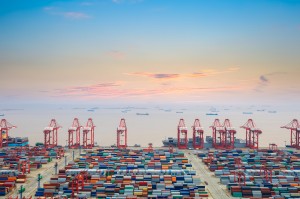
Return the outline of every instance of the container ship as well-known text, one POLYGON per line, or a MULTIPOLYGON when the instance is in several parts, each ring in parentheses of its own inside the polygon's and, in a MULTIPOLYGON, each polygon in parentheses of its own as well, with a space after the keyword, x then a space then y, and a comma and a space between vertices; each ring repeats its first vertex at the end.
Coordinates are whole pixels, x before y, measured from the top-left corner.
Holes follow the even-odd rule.
POLYGON ((9 137, 4 139, 3 138, 2 144, 5 148, 5 146, 12 147, 21 147, 28 146, 29 144, 28 137, 18 137, 12 138, 14 137, 9 137))
MULTIPOLYGON (((165 147, 174 146, 172 147, 177 147, 178 143, 178 139, 177 138, 169 137, 166 139, 162 140, 163 146, 165 147)), ((245 148, 246 146, 246 141, 241 139, 235 138, 234 146, 237 148, 245 148)), ((204 144, 204 148, 213 148, 212 144, 212 140, 213 141, 211 136, 206 136, 206 138, 204 144)), ((190 138, 188 140, 188 148, 193 148, 193 140, 194 139, 190 138)))

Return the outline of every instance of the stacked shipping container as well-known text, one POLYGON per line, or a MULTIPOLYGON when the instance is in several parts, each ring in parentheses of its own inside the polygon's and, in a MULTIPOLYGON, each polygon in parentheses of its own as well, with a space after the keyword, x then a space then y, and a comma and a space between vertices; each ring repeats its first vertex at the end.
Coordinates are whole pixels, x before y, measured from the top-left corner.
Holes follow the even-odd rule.
POLYGON ((99 197, 97 198, 114 197, 132 198, 141 197, 155 198, 159 197, 164 198, 170 197, 177 198, 200 197, 208 197, 205 186, 200 185, 200 178, 195 176, 195 171, 189 170, 190 165, 182 152, 176 152, 171 155, 168 151, 160 150, 156 150, 153 152, 145 152, 141 150, 97 149, 99 150, 88 150, 81 155, 76 161, 70 163, 62 170, 60 170, 58 175, 52 177, 50 182, 44 184, 44 187, 40 189, 36 192, 36 196, 43 196, 47 197, 58 196, 63 196, 72 197, 72 179, 83 171, 89 174, 83 186, 79 187, 79 191, 74 191, 75 196, 80 197, 99 197))
POLYGON ((199 153, 199 156, 208 167, 210 171, 214 172, 215 176, 219 177, 221 184, 226 184, 233 197, 258 198, 267 198, 271 197, 278 198, 300 198, 300 184, 299 180, 300 174, 300 158, 292 151, 283 151, 261 150, 256 151, 252 150, 232 150, 230 151, 217 151, 205 153, 199 153), (235 183, 236 179, 234 174, 237 169, 241 169, 245 175, 245 185, 242 186, 235 183), (264 175, 260 168, 269 168, 272 174, 271 179, 265 179, 264 175), (237 158, 241 160, 241 164, 239 166, 235 161, 237 158))

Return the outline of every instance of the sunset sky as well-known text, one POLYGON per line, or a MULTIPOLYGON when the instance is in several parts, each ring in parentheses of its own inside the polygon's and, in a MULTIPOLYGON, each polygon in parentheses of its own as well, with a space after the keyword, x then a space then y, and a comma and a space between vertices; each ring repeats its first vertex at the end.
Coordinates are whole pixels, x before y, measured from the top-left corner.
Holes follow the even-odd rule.
POLYGON ((131 103, 138 102, 219 103, 263 103, 282 104, 287 102, 299 104, 300 92, 300 1, 296 0, 138 0, 88 0, 84 1, 18 0, 0 0, 0 99, 1 103, 40 102, 62 103, 67 102, 126 102, 131 103))

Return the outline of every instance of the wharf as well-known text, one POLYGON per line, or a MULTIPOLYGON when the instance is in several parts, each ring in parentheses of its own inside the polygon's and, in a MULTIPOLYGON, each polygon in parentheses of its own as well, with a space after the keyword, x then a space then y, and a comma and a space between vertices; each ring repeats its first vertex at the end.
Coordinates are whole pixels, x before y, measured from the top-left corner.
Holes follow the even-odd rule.
MULTIPOLYGON (((58 169, 57 170, 64 168, 65 164, 65 159, 63 156, 62 158, 58 160, 54 160, 51 162, 47 164, 43 165, 43 167, 37 170, 33 171, 32 170, 30 174, 27 174, 27 179, 26 183, 18 184, 14 191, 10 192, 12 193, 7 194, 6 198, 11 197, 15 198, 19 196, 18 189, 19 191, 21 184, 25 188, 25 192, 23 193, 23 197, 28 197, 34 196, 37 189, 38 184, 37 179, 38 174, 41 174, 43 178, 42 178, 40 182, 41 186, 50 179, 53 174, 55 173, 54 166, 57 161, 58 165, 58 169)), ((72 149, 65 153, 65 156, 67 156, 67 163, 73 160, 73 150, 74 152, 74 158, 80 157, 79 156, 79 149, 76 150, 72 149)))
POLYGON ((185 150, 184 153, 193 167, 192 167, 196 172, 199 177, 201 177, 202 181, 206 181, 207 183, 205 185, 212 198, 216 199, 220 198, 225 199, 235 199, 227 192, 226 187, 226 186, 220 184, 220 180, 212 175, 212 173, 210 172, 196 155, 192 154, 190 150, 185 150))

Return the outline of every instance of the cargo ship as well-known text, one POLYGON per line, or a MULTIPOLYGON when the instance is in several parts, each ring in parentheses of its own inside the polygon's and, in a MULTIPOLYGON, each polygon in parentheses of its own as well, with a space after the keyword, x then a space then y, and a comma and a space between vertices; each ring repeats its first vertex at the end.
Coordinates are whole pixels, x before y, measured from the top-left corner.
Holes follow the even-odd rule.
POLYGON ((144 115, 148 116, 150 114, 148 113, 136 113, 136 115, 144 115))
MULTIPOLYGON (((178 143, 178 139, 177 138, 169 137, 166 139, 162 140, 163 146, 165 147, 169 147, 170 145, 174 147, 177 147, 178 143)), ((235 137, 235 141, 234 146, 237 148, 244 148, 246 147, 246 143, 245 140, 240 139, 236 138, 235 137)), ((204 148, 212 148, 212 141, 213 141, 211 136, 206 136, 204 144, 204 148)), ((194 139, 190 138, 188 140, 188 148, 193 148, 193 140, 194 139)))
POLYGON ((28 137, 18 137, 12 138, 14 137, 9 137, 7 138, 3 137, 2 143, 3 147, 21 147, 28 146, 29 144, 28 137))
POLYGON ((206 113, 206 115, 211 116, 215 116, 219 114, 217 113, 206 113))

